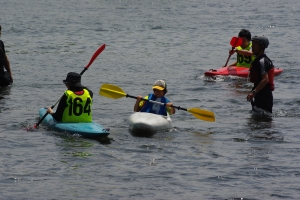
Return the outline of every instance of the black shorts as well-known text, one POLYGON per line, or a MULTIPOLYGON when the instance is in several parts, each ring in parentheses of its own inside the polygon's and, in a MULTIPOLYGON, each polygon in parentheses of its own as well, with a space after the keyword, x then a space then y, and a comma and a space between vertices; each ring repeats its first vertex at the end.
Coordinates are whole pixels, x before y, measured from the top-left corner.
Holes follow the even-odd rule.
POLYGON ((268 90, 262 90, 255 95, 254 100, 254 105, 259 108, 269 111, 271 114, 272 112, 273 102, 273 98, 272 91, 268 90))

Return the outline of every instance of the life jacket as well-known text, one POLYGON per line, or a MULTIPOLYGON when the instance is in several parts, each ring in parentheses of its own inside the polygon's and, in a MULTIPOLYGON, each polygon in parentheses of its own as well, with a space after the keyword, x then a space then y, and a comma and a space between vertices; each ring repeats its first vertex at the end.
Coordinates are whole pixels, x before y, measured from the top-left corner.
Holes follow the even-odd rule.
POLYGON ((266 72, 267 70, 269 82, 268 84, 270 88, 271 91, 274 91, 275 87, 274 80, 274 66, 271 60, 264 54, 263 54, 252 62, 252 64, 250 68, 250 82, 254 83, 255 86, 257 86, 260 82, 262 80, 261 75, 260 65, 262 65, 263 64, 259 62, 263 62, 264 67, 266 72))
MULTIPOLYGON (((143 106, 140 112, 145 112, 157 114, 163 115, 167 116, 167 111, 166 106, 161 105, 153 103, 151 103, 147 101, 144 105, 143 104, 139 104, 143 106)), ((163 102, 161 103, 166 103, 171 102, 166 98, 164 96, 159 99, 160 98, 156 98, 154 94, 149 94, 145 99, 156 101, 163 102)))
MULTIPOLYGON (((237 53, 237 64, 235 65, 242 67, 250 68, 251 63, 255 58, 255 56, 245 56, 241 54, 237 53)), ((239 46, 235 49, 240 50, 248 50, 248 51, 250 50, 252 46, 252 42, 250 42, 248 46, 245 48, 240 47, 242 46, 239 46)))
POLYGON ((62 118, 62 122, 92 122, 92 109, 91 111, 92 103, 92 99, 88 91, 89 90, 83 89, 84 93, 80 95, 75 94, 72 90, 67 90, 66 89, 65 94, 67 97, 67 106, 64 110, 62 118))

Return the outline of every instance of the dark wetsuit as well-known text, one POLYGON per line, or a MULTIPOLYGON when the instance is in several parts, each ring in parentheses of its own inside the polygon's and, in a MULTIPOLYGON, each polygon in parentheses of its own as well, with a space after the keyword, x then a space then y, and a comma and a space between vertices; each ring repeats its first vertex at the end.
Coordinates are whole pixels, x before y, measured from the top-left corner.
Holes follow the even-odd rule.
POLYGON ((5 62, 6 64, 5 48, 4 44, 2 40, 0 40, 0 86, 5 86, 11 84, 11 82, 12 82, 8 72, 4 70, 5 62))
MULTIPOLYGON (((258 85, 262 80, 261 76, 264 74, 267 74, 270 69, 274 68, 274 66, 271 60, 264 54, 255 59, 252 63, 252 66, 250 70, 250 81, 254 83, 253 91, 258 85)), ((272 114, 273 101, 273 97, 271 87, 272 86, 268 83, 261 91, 257 92, 254 98, 254 102, 252 102, 252 106, 256 106, 257 107, 268 111, 272 114)))

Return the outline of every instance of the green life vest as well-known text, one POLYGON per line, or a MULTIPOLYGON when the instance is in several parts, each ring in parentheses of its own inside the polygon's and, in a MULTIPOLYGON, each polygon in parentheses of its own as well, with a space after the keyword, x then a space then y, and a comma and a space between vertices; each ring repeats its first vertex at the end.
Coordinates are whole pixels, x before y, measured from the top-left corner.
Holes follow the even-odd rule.
POLYGON ((92 109, 91 111, 92 103, 92 99, 88 91, 89 90, 84 89, 84 93, 82 95, 78 95, 74 93, 74 92, 70 90, 65 90, 65 94, 67 97, 67 106, 64 110, 62 118, 62 122, 92 122, 92 109))
MULTIPOLYGON (((250 66, 252 62, 255 58, 255 56, 245 56, 238 53, 237 54, 237 66, 250 68, 250 66)), ((247 50, 249 51, 251 49, 252 45, 251 41, 250 44, 245 48, 240 47, 242 46, 239 46, 235 49, 240 50, 247 50)))

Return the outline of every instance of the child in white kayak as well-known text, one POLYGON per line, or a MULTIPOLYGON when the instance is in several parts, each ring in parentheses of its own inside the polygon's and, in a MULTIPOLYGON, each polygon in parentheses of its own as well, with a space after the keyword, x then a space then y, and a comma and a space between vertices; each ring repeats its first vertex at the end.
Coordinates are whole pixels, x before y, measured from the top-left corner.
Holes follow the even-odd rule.
POLYGON ((166 104, 166 106, 149 102, 149 101, 142 100, 143 96, 137 96, 137 98, 136 102, 134 106, 134 111, 137 112, 145 112, 163 115, 167 116, 167 113, 171 115, 175 113, 175 109, 172 107, 174 103, 170 102, 166 97, 163 96, 167 93, 167 86, 164 80, 157 80, 154 84, 152 88, 153 89, 153 93, 146 96, 145 95, 144 99, 161 102, 166 104))

